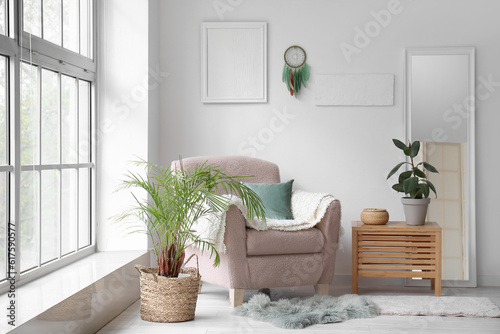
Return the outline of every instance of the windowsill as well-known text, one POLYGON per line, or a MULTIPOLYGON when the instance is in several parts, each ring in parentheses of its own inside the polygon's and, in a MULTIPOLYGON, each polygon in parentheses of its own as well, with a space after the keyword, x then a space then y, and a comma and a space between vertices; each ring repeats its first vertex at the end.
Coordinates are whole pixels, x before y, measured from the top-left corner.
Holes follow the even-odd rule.
MULTIPOLYGON (((15 325, 17 327, 40 314, 87 287, 148 252, 144 251, 114 251, 112 252, 99 252, 91 255, 42 277, 19 287, 15 291, 15 325)), ((0 303, 6 315, 9 311, 7 309, 13 299, 9 298, 8 293, 0 295, 0 303)), ((11 319, 4 316, 4 320, 0 322, 0 332, 6 332, 13 329, 7 322, 11 319)))

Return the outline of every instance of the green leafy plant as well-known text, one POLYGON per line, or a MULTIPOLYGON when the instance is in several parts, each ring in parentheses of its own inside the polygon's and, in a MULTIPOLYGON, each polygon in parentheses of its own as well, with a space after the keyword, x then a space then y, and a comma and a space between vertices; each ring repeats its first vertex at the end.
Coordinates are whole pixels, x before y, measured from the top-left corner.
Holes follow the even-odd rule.
POLYGON ((393 175, 404 165, 410 165, 410 169, 399 174, 398 182, 391 187, 398 192, 403 192, 411 198, 420 199, 429 197, 430 191, 434 192, 434 193, 437 198, 437 193, 434 185, 428 180, 426 178, 425 170, 434 173, 438 173, 437 168, 426 162, 420 162, 415 165, 414 158, 418 155, 420 148, 420 141, 415 141, 407 145, 396 139, 392 139, 395 146, 402 150, 407 157, 409 157, 409 161, 402 162, 396 165, 390 172, 387 177, 388 180, 393 175))
POLYGON ((127 219, 140 220, 146 227, 146 233, 152 237, 154 244, 153 251, 156 256, 158 267, 158 275, 169 277, 178 277, 185 255, 186 248, 192 245, 196 245, 203 251, 207 250, 214 259, 214 266, 218 266, 220 262, 219 254, 212 243, 201 239, 192 228, 194 222, 201 217, 214 213, 226 211, 231 206, 229 198, 218 194, 220 192, 239 196, 247 207, 249 216, 264 219, 264 209, 260 196, 235 179, 248 176, 229 176, 218 167, 205 162, 188 171, 184 167, 180 159, 180 169, 168 169, 143 161, 132 162, 137 166, 144 166, 146 176, 137 173, 129 172, 118 190, 137 188, 145 190, 149 199, 140 199, 133 194, 136 204, 121 214, 115 217, 115 221, 120 222, 127 219))

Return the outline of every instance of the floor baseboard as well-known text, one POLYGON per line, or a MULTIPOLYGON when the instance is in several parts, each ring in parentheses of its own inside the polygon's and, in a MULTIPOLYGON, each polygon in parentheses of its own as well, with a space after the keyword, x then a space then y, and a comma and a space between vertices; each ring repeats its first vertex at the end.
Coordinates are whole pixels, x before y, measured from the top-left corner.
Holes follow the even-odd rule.
POLYGON ((491 287, 500 287, 500 275, 477 275, 477 280, 478 286, 491 287))

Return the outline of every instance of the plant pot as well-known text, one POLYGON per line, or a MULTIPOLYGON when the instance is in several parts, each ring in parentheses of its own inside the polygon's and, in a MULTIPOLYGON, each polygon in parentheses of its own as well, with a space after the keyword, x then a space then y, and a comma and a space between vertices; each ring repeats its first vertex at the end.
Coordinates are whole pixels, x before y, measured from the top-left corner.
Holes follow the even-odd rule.
POLYGON ((416 199, 405 197, 401 199, 403 204, 407 224, 416 226, 420 225, 424 225, 427 213, 428 206, 430 202, 429 198, 416 199))
POLYGON ((141 319, 153 322, 179 322, 193 320, 195 316, 195 312, 199 289, 201 276, 199 275, 198 262, 197 260, 197 268, 182 268, 180 276, 175 278, 159 276, 157 274, 158 270, 157 266, 152 268, 136 265, 135 268, 140 272, 140 284, 141 306, 140 311, 141 319))

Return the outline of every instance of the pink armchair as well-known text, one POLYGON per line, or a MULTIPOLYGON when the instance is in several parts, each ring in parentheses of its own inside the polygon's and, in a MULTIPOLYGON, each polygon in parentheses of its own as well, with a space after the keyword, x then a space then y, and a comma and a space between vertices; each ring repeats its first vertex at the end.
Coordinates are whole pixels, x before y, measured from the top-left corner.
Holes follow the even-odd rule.
MULTIPOLYGON (((185 256, 187 257, 194 253, 198 254, 200 261, 200 272, 204 281, 230 289, 230 301, 232 308, 242 304, 245 290, 297 286, 314 285, 317 294, 329 294, 329 286, 333 279, 340 224, 341 209, 340 202, 335 200, 329 206, 322 220, 313 228, 299 231, 287 232, 274 230, 262 231, 246 228, 244 218, 240 210, 233 206, 227 211, 225 238, 226 252, 220 254, 221 260, 220 267, 212 267, 213 260, 206 253, 202 255, 198 249, 190 248, 185 256)), ((254 158, 235 156, 223 157, 198 157, 183 159, 184 169, 192 169, 195 165, 208 161, 224 170, 228 175, 255 175, 255 177, 242 179, 247 182, 258 183, 280 183, 279 167, 274 163, 254 158)), ((178 168, 179 162, 174 160, 172 168, 178 168)))

